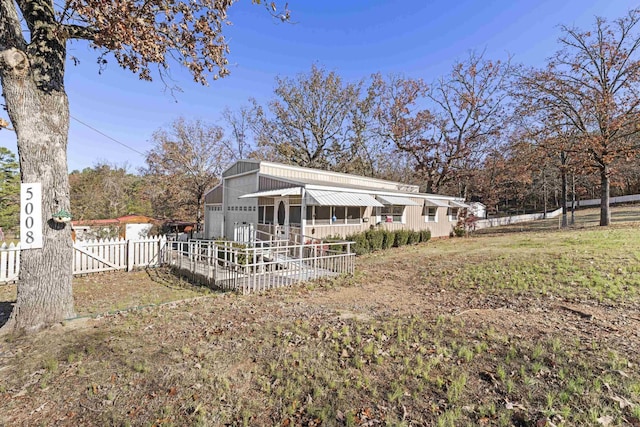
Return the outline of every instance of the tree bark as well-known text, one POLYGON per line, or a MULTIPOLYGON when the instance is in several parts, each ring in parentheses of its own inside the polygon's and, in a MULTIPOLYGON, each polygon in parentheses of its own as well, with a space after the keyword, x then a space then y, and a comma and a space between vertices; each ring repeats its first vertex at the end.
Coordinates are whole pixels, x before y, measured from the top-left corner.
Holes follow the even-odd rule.
POLYGON ((600 168, 601 193, 600 202, 600 226, 606 226, 610 225, 611 220, 610 213, 610 193, 609 170, 609 166, 605 166, 600 168))
POLYGON ((53 213, 62 209, 70 211, 66 155, 69 120, 68 100, 63 87, 38 84, 32 65, 35 61, 25 52, 12 48, 0 52, 0 76, 8 113, 17 135, 22 182, 40 182, 42 188, 43 248, 21 251, 21 264, 19 281, 17 289, 17 302, 8 322, 2 332, 31 332, 73 316, 74 312, 71 281, 73 249, 70 227, 60 225, 51 220, 53 213))

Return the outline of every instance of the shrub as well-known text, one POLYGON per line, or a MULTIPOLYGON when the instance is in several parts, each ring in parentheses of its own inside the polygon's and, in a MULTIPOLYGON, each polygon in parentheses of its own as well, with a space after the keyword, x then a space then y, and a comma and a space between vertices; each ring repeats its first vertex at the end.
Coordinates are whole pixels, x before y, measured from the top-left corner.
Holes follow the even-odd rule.
POLYGON ((464 226, 455 226, 453 229, 453 234, 457 237, 461 237, 465 236, 466 232, 464 226))
POLYGON ((396 233, 393 231, 389 230, 385 230, 384 233, 384 237, 382 247, 382 249, 386 249, 390 248, 394 245, 396 233))
POLYGON ((420 233, 420 241, 423 242, 427 242, 429 241, 431 237, 431 233, 430 229, 425 229, 427 230, 421 230, 420 233))
POLYGON ((342 253, 346 252, 346 245, 343 243, 345 239, 337 235, 330 235, 323 238, 323 243, 327 245, 327 249, 332 252, 337 253, 342 253))
POLYGON ((384 230, 370 230, 366 232, 367 239, 369 242, 369 247, 371 251, 381 250, 382 248, 384 237, 384 230))
POLYGON ((370 252, 369 245, 366 234, 364 233, 357 233, 346 237, 346 240, 354 242, 352 246, 352 250, 358 255, 362 255, 366 254, 370 252))
POLYGON ((253 257, 253 252, 247 252, 244 250, 248 247, 246 245, 233 242, 231 245, 231 249, 226 250, 220 247, 217 253, 217 258, 222 261, 227 261, 235 264, 244 265, 251 264, 254 262, 253 257))
POLYGON ((409 234, 407 244, 412 245, 416 244, 420 242, 420 236, 421 238, 420 232, 411 230, 410 229, 409 234))
POLYGON ((395 234, 395 242, 394 246, 396 247, 400 247, 406 245, 409 237, 409 233, 411 233, 407 230, 398 230, 395 234))

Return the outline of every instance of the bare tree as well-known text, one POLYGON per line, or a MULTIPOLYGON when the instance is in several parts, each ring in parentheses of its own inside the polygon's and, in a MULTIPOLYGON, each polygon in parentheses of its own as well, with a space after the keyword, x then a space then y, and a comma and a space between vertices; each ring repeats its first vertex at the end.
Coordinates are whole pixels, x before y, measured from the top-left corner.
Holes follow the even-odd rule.
POLYGON ((309 74, 299 74, 295 79, 280 77, 276 79, 275 99, 268 106, 270 114, 261 107, 256 106, 256 137, 259 144, 264 149, 263 156, 291 164, 336 170, 343 163, 342 158, 349 150, 349 130, 348 126, 349 116, 359 98, 360 84, 343 84, 342 78, 336 72, 329 72, 313 64, 309 74))
POLYGON ((422 80, 391 76, 386 81, 377 76, 379 91, 379 106, 377 112, 381 133, 392 141, 397 149, 408 153, 412 156, 416 173, 425 181, 426 192, 437 192, 447 183, 455 179, 461 179, 476 165, 480 164, 487 148, 494 144, 504 126, 505 100, 508 96, 507 89, 512 70, 510 62, 484 60, 483 55, 472 52, 466 60, 455 64, 450 74, 439 79, 429 88, 422 80))
POLYGON ((242 106, 237 111, 233 111, 228 107, 223 110, 222 117, 229 131, 228 137, 224 138, 222 142, 229 157, 235 161, 247 158, 254 150, 252 142, 252 129, 251 124, 254 114, 250 106, 242 106))
POLYGON ((633 155, 639 148, 632 137, 640 131, 637 123, 640 112, 640 51, 640 34, 637 29, 640 18, 640 10, 632 10, 623 18, 608 23, 604 18, 596 18, 594 28, 586 31, 571 27, 563 26, 559 42, 561 47, 549 60, 545 69, 526 71, 521 78, 523 96, 536 98, 540 107, 562 116, 561 123, 574 129, 579 151, 590 158, 590 166, 598 170, 600 181, 600 225, 610 225, 609 201, 612 166, 617 159, 633 155))
POLYGON ((148 166, 144 172, 153 179, 157 187, 162 190, 153 197, 152 204, 165 204, 175 212, 181 207, 186 207, 195 221, 199 230, 203 215, 202 211, 204 194, 217 183, 220 176, 233 159, 230 153, 225 149, 223 129, 218 126, 207 124, 199 120, 189 121, 183 118, 179 118, 172 123, 168 129, 160 129, 153 134, 154 147, 147 153, 146 162, 148 166), (166 194, 172 194, 174 198, 169 198, 166 194))

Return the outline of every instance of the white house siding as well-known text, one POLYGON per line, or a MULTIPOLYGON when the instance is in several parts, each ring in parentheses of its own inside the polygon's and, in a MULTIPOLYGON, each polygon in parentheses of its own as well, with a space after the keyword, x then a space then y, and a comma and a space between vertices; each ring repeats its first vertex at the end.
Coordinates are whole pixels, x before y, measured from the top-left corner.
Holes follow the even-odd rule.
POLYGON ((257 173, 249 173, 249 174, 225 178, 224 204, 225 226, 224 236, 231 239, 234 235, 234 228, 236 225, 249 224, 256 224, 258 220, 257 202, 257 198, 246 198, 240 199, 239 196, 258 191, 258 177, 257 173))
MULTIPOLYGON (((258 229, 273 228, 258 224, 258 209, 260 199, 256 197, 238 198, 243 195, 263 191, 302 186, 308 186, 329 189, 333 187, 348 192, 351 187, 356 192, 369 188, 372 196, 379 192, 409 198, 419 206, 404 206, 403 223, 387 223, 383 217, 377 216, 375 208, 367 207, 363 208, 363 218, 368 219, 358 224, 325 224, 314 224, 312 220, 307 221, 304 200, 302 206, 303 234, 308 237, 321 238, 338 235, 343 236, 366 231, 373 227, 392 230, 406 229, 419 231, 429 228, 433 237, 449 236, 456 222, 447 216, 447 206, 453 202, 453 198, 443 196, 422 194, 418 197, 418 186, 370 178, 277 164, 268 162, 240 161, 224 172, 224 185, 215 188, 206 195, 207 204, 206 229, 207 237, 219 237, 215 234, 223 234, 225 238, 233 239, 235 227, 239 225, 252 224, 258 229), (427 195, 431 201, 429 205, 437 205, 437 221, 428 221, 422 209, 427 195), (223 207, 211 212, 214 205, 223 207)), ((291 200, 290 196, 274 197, 274 216, 277 212, 277 200, 291 200)))
POLYGON ((260 169, 260 162, 256 161, 246 160, 242 160, 237 162, 222 173, 224 178, 240 174, 243 174, 252 171, 260 169))
POLYGON ((139 240, 148 237, 149 232, 153 226, 153 224, 126 224, 125 229, 125 239, 130 240, 139 240))
POLYGON ((386 223, 382 217, 381 222, 377 225, 378 217, 376 217, 374 209, 370 207, 366 207, 363 217, 368 218, 369 222, 363 222, 360 224, 347 224, 313 225, 307 220, 305 227, 305 235, 321 239, 330 236, 345 236, 366 231, 372 227, 388 230, 399 230, 404 229, 417 231, 430 229, 432 237, 445 237, 449 235, 457 221, 450 221, 447 215, 447 208, 441 206, 437 210, 437 221, 426 222, 423 213, 423 199, 411 198, 415 202, 420 206, 406 206, 404 214, 404 223, 386 223))
POLYGON ((223 200, 223 185, 220 184, 208 191, 205 195, 205 204, 222 204, 223 200))
POLYGON ((207 204, 205 207, 205 220, 204 239, 217 239, 224 236, 224 213, 222 204, 207 204))
POLYGON ((325 182, 329 185, 333 184, 342 186, 371 187, 381 190, 386 190, 412 192, 418 192, 418 186, 408 185, 377 179, 344 174, 311 169, 306 169, 295 167, 289 167, 285 165, 280 165, 267 162, 263 162, 260 166, 260 172, 264 174, 292 180, 308 180, 321 181, 325 182))
POLYGON ((299 185, 287 182, 268 177, 260 176, 259 179, 259 191, 264 191, 280 189, 296 187, 299 185))

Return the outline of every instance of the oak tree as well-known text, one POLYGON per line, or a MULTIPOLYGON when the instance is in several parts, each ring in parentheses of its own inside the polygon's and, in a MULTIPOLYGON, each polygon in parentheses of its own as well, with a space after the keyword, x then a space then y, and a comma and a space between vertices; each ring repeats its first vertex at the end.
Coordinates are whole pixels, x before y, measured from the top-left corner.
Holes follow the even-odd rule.
POLYGON ((527 71, 521 78, 523 96, 536 98, 543 108, 561 114, 564 125, 571 127, 577 139, 578 150, 589 157, 591 166, 599 173, 600 185, 600 225, 610 225, 609 199, 610 195, 610 180, 613 172, 612 167, 618 159, 633 156, 638 149, 635 136, 640 130, 637 124, 640 113, 640 33, 638 26, 640 19, 640 9, 632 10, 624 17, 610 22, 602 18, 596 18, 593 28, 586 30, 565 26, 561 27, 563 33, 559 40, 560 48, 550 59, 544 69, 527 71))
MULTIPOLYGON (((206 83, 211 75, 214 79, 228 75, 226 55, 229 47, 223 33, 227 20, 227 11, 234 0, 65 0, 58 2, 51 0, 0 0, 0 81, 9 119, 17 137, 22 182, 42 182, 43 230, 43 248, 24 251, 21 255, 21 269, 16 304, 4 331, 30 331, 72 316, 74 312, 71 284, 72 243, 69 230, 46 221, 56 211, 70 209, 66 154, 69 123, 69 108, 64 79, 68 42, 75 40, 88 40, 102 62, 112 59, 144 80, 152 79, 152 71, 165 72, 173 62, 188 68, 196 82, 206 83)), ((273 11, 274 15, 287 19, 288 12, 273 11)))
MULTIPOLYGON (((512 73, 511 63, 484 59, 483 54, 471 52, 467 58, 454 64, 450 73, 435 81, 430 87, 421 80, 396 76, 391 76, 386 81, 377 75, 379 90, 379 106, 377 112, 381 132, 395 144, 396 148, 409 154, 413 159, 415 171, 424 182, 427 192, 439 192, 446 183, 456 180, 464 183, 472 167, 481 162, 489 147, 493 146, 504 126, 505 99, 508 95, 507 89, 512 73)), ((466 196, 466 190, 462 189, 460 196, 466 196)))
POLYGON ((349 152, 349 130, 348 125, 351 111, 358 100, 360 92, 360 84, 344 83, 342 78, 334 71, 328 72, 324 68, 313 65, 309 73, 299 74, 296 78, 280 77, 276 79, 275 99, 270 102, 267 109, 256 106, 256 117, 254 128, 257 140, 263 151, 264 157, 295 165, 335 170, 340 170, 349 152))
POLYGON ((198 231, 203 215, 204 194, 216 184, 222 173, 233 160, 233 154, 226 149, 223 130, 219 126, 205 123, 201 120, 189 120, 180 117, 167 128, 156 131, 151 138, 155 146, 147 153, 145 174, 152 184, 151 202, 157 213, 162 205, 166 216, 168 212, 172 218, 178 217, 185 220, 192 219, 197 225, 198 231))

